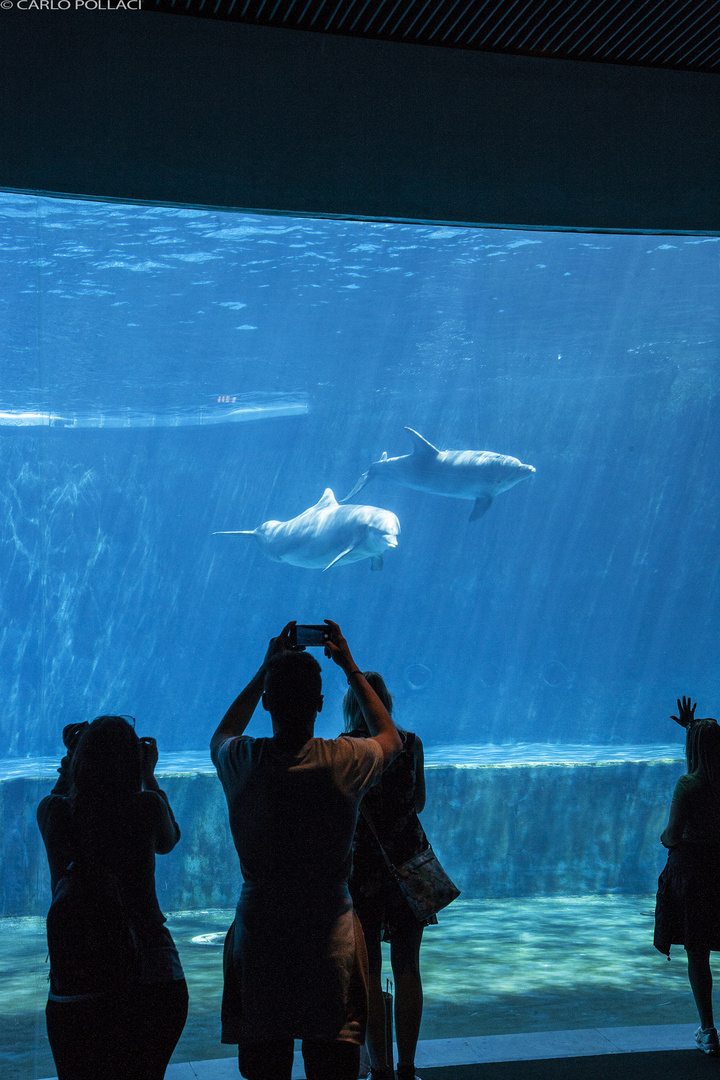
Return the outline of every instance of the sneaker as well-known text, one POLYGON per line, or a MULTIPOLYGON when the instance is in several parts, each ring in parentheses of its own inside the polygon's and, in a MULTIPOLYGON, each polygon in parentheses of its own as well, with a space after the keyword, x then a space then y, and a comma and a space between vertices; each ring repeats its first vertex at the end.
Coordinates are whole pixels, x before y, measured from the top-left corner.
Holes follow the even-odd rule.
POLYGON ((695 1035, 696 1044, 703 1052, 709 1055, 720 1055, 720 1042, 716 1028, 714 1027, 707 1029, 699 1027, 695 1035))

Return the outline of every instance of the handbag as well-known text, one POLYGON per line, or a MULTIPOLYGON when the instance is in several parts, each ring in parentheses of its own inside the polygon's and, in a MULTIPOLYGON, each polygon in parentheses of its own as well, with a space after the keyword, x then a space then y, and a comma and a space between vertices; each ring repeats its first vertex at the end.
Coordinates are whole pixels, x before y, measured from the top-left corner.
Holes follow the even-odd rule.
POLYGON ((430 917, 448 905, 460 895, 460 891, 444 870, 431 846, 399 866, 395 866, 388 857, 368 813, 361 803, 360 810, 378 845, 388 868, 396 881, 415 917, 420 923, 425 924, 430 917))

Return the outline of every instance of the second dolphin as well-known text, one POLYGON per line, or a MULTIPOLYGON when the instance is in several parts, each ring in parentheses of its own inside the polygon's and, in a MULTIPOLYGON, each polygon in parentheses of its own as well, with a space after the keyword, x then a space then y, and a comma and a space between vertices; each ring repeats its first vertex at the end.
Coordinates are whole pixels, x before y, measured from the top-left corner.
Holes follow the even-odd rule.
POLYGON ((535 472, 534 467, 522 463, 516 458, 487 451, 440 451, 412 428, 406 427, 414 442, 414 453, 389 459, 386 453, 363 474, 344 501, 348 501, 370 481, 375 478, 390 480, 407 487, 445 496, 475 500, 469 520, 474 521, 486 513, 494 497, 535 472))

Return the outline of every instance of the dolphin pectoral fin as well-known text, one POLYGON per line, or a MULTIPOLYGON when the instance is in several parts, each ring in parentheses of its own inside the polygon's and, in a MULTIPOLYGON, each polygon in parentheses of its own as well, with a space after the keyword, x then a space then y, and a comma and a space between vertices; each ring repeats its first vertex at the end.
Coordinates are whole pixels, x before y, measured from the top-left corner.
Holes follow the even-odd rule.
POLYGON ((323 572, 324 572, 340 561, 342 558, 354 550, 354 545, 351 545, 335 557, 327 566, 323 568, 323 572))
POLYGON ((376 555, 371 557, 371 571, 382 571, 384 564, 383 555, 376 555))
POLYGON ((355 485, 347 496, 341 500, 342 503, 346 503, 366 485, 369 479, 369 471, 364 473, 363 473, 355 485))
POLYGON ((469 521, 475 521, 484 515, 490 507, 493 500, 491 496, 485 495, 476 498, 473 509, 470 516, 469 521))
POLYGON ((438 449, 421 436, 418 432, 411 428, 406 426, 405 430, 411 435, 414 447, 414 453, 418 454, 436 455, 439 453, 438 449))

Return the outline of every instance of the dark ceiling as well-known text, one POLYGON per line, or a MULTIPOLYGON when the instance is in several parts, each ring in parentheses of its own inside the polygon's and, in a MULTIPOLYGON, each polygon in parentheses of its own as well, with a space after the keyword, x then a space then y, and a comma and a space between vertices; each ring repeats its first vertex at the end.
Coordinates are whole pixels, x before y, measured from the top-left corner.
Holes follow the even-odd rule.
POLYGON ((389 41, 560 59, 568 59, 705 72, 720 72, 720 0, 143 0, 143 10, 389 41))

